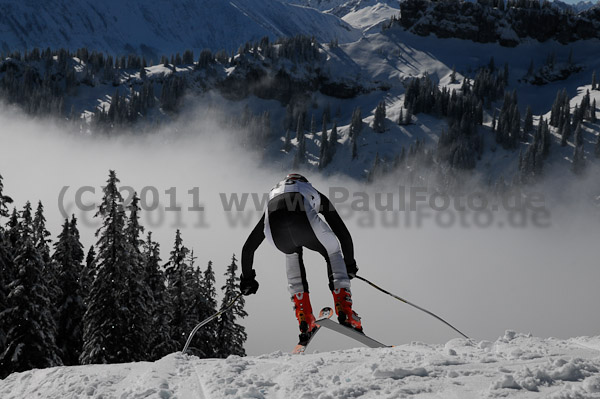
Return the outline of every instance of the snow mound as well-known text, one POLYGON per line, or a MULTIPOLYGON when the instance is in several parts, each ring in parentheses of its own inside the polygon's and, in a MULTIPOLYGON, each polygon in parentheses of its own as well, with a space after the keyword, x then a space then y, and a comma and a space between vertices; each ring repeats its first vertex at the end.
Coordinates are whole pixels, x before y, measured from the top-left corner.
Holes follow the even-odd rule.
POLYGON ((280 352, 251 357, 232 356, 226 359, 203 359, 175 353, 155 362, 51 368, 12 374, 0 383, 4 398, 44 397, 49 398, 79 397, 110 398, 302 398, 355 398, 448 397, 475 398, 492 397, 600 398, 600 351, 578 342, 600 342, 600 336, 565 340, 537 338, 509 330, 495 342, 483 341, 476 343, 462 339, 454 339, 443 345, 433 345, 416 342, 390 348, 374 349, 360 348, 298 356, 280 352))

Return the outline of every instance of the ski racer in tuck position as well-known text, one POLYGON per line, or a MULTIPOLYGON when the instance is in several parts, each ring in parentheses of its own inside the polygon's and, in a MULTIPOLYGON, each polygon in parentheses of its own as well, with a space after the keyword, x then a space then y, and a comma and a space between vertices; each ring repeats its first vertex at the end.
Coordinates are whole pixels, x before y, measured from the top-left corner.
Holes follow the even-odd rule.
POLYGON ((288 175, 270 191, 267 209, 249 236, 243 247, 242 254, 242 271, 240 289, 244 295, 256 294, 259 286, 253 266, 254 253, 265 238, 286 255, 286 270, 288 285, 300 331, 299 344, 306 344, 316 326, 309 295, 309 290, 302 253, 304 247, 320 253, 326 261, 330 289, 333 295, 335 310, 339 323, 350 327, 362 333, 361 319, 352 309, 351 286, 350 279, 354 277, 358 270, 354 256, 353 242, 350 233, 339 215, 327 197, 315 189, 303 175, 293 173, 288 175), (324 215, 325 222, 319 215, 324 215))

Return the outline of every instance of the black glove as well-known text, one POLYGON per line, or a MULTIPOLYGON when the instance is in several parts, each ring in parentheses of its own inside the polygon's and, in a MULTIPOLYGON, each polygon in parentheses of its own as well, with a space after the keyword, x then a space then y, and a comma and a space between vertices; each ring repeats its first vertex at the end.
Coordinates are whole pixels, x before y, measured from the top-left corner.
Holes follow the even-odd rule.
POLYGON ((352 262, 346 263, 347 273, 350 279, 353 279, 356 275, 358 271, 358 268, 355 260, 350 261, 352 262))
POLYGON ((247 276, 242 273, 240 280, 240 290, 243 295, 247 296, 256 293, 259 287, 259 283, 255 280, 256 274, 253 269, 247 276))

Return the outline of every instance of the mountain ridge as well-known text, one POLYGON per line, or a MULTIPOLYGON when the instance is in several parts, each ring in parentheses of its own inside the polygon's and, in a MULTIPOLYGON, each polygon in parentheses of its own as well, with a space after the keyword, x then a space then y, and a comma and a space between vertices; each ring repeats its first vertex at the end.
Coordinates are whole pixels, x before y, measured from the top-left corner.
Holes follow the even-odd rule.
POLYGON ((187 49, 199 52, 205 48, 215 51, 222 49, 229 51, 236 50, 240 44, 267 36, 271 38, 301 34, 311 35, 324 42, 336 39, 340 42, 354 41, 360 37, 360 32, 334 15, 325 14, 313 9, 285 3, 278 0, 253 0, 249 2, 234 1, 215 3, 209 0, 186 1, 174 3, 161 0, 142 1, 138 0, 109 0, 101 4, 88 0, 74 3, 62 0, 16 2, 9 0, 0 0, 0 50, 6 53, 15 50, 30 50, 36 47, 43 49, 64 47, 71 50, 83 47, 118 55, 139 54, 157 60, 161 55, 182 52, 187 49))

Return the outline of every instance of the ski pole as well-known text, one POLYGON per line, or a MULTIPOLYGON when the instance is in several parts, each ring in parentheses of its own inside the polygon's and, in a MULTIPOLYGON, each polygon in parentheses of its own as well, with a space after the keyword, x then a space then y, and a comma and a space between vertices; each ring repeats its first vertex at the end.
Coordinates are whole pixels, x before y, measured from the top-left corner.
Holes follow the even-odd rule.
POLYGON ((197 324, 191 332, 188 338, 182 351, 182 353, 186 353, 187 350, 194 336, 199 329, 214 319, 220 316, 233 307, 234 304, 244 295, 240 292, 237 296, 218 312, 214 314, 208 318, 197 324))
POLYGON ((422 311, 430 315, 444 323, 469 341, 473 341, 468 336, 463 333, 446 321, 440 317, 431 312, 400 297, 391 293, 380 287, 368 280, 360 276, 355 275, 356 278, 365 282, 380 291, 404 303, 414 307, 417 309, 422 311))

